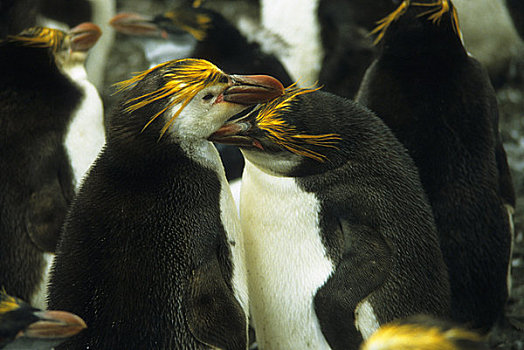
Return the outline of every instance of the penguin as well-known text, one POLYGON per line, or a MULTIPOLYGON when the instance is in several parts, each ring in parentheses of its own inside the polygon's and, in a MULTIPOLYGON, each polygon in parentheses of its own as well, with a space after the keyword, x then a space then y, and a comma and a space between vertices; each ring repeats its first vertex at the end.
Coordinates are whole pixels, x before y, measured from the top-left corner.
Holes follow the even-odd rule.
POLYGON ((118 106, 109 117, 109 127, 106 144, 84 181, 68 213, 52 270, 49 288, 49 307, 79 314, 89 326, 87 330, 62 344, 59 348, 76 349, 206 349, 210 347, 226 349, 247 349, 248 302, 243 243, 238 217, 217 151, 207 138, 229 118, 253 104, 271 99, 283 92, 281 82, 269 76, 228 75, 208 61, 196 59, 183 59, 165 62, 119 84, 124 93, 118 106))
POLYGON ((417 315, 408 318, 392 322, 381 327, 361 346, 361 350, 435 350, 439 349, 458 350, 490 350, 485 338, 477 333, 454 324, 450 322, 434 318, 427 315, 417 315))
POLYGON ((50 350, 65 339, 74 335, 86 328, 85 322, 80 318, 73 314, 61 311, 43 311, 30 305, 18 298, 9 295, 4 291, 0 291, 0 349, 9 350, 50 350))
MULTIPOLYGON (((182 5, 162 14, 150 18, 134 13, 121 13, 114 17, 110 22, 117 32, 135 36, 141 38, 140 42, 144 48, 144 53, 152 66, 172 59, 189 57, 210 60, 226 71, 232 71, 242 74, 268 74, 277 78, 285 85, 290 85, 292 81, 285 68, 276 57, 263 51, 259 44, 247 40, 239 30, 218 12, 210 9, 186 5, 182 5)), ((228 180, 234 180, 241 176, 244 163, 240 152, 235 148, 231 148, 220 145, 218 148, 225 167, 228 180)))
POLYGON ((355 100, 374 111, 386 124, 407 149, 419 170, 422 184, 428 196, 436 222, 441 247, 449 272, 452 296, 451 303, 451 316, 454 321, 465 324, 482 332, 486 331, 502 316, 508 293, 509 266, 511 241, 510 216, 504 206, 513 210, 515 203, 515 196, 505 152, 498 129, 498 108, 495 94, 486 71, 464 48, 457 19, 458 13, 450 0, 409 2, 404 0, 397 9, 382 21, 375 32, 382 41, 381 53, 367 71, 355 100))
POLYGON ((169 59, 189 57, 209 60, 215 63, 226 71, 234 71, 240 74, 268 74, 280 80, 284 86, 291 85, 293 81, 284 66, 274 55, 266 53, 257 42, 251 42, 231 23, 217 11, 201 7, 185 6, 177 7, 162 14, 150 18, 134 13, 121 13, 112 18, 111 24, 117 32, 137 36, 157 38, 157 41, 145 40, 141 42, 144 46, 144 52, 153 66, 169 59), (154 50, 158 46, 158 40, 170 45, 170 49, 162 48, 161 55, 155 56, 158 52, 154 50))
POLYGON ((246 159, 240 197, 240 215, 245 244, 251 314, 260 349, 357 349, 360 342, 368 337, 382 324, 417 313, 426 313, 445 318, 449 311, 449 287, 447 273, 439 247, 435 224, 415 167, 406 151, 380 119, 367 109, 352 101, 329 93, 291 86, 285 89, 285 94, 255 108, 246 115, 228 122, 211 135, 210 140, 239 146, 246 159))
POLYGON ((0 287, 39 308, 45 308, 45 287, 49 262, 55 249, 67 209, 73 197, 75 187, 103 144, 102 104, 96 90, 85 79, 85 71, 82 65, 87 51, 101 34, 98 27, 90 23, 83 23, 67 33, 47 28, 33 27, 0 43, 0 67, 2 78, 0 82, 0 123, 1 127, 0 152, 0 287))

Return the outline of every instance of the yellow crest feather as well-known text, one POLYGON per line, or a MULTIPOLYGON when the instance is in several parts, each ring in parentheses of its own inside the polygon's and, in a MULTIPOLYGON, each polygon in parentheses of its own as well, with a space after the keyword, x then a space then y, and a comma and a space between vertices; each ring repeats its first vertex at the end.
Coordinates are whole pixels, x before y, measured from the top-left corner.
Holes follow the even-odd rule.
POLYGON ((413 5, 417 6, 432 7, 427 11, 422 13, 418 16, 428 16, 428 20, 430 20, 435 24, 440 24, 441 19, 444 14, 450 12, 453 29, 457 35, 461 36, 459 28, 459 24, 458 15, 456 8, 451 4, 449 0, 438 0, 433 3, 413 3, 413 5))
POLYGON ((205 39, 207 35, 207 30, 211 28, 212 24, 212 19, 208 15, 201 13, 195 13, 192 11, 190 11, 179 9, 180 10, 170 11, 163 15, 170 19, 181 29, 192 35, 196 40, 201 41, 205 39))
POLYGON ((67 34, 61 30, 43 27, 32 27, 25 30, 18 35, 10 36, 9 35, 8 40, 12 42, 18 42, 25 46, 45 48, 49 47, 55 52, 57 52, 61 46, 67 34))
POLYGON ((0 299, 1 300, 0 305, 0 314, 6 313, 14 310, 18 308, 19 307, 19 303, 18 299, 11 296, 6 293, 5 290, 1 290, 0 293, 1 294, 0 299))
POLYGON ((411 2, 411 0, 404 0, 398 7, 396 10, 384 18, 377 22, 377 26, 371 31, 371 34, 378 34, 374 42, 374 45, 381 41, 390 25, 404 14, 410 6, 430 7, 430 9, 418 15, 419 17, 428 16, 428 20, 430 20, 435 24, 440 24, 441 19, 444 14, 450 12, 453 29, 458 36, 461 37, 459 27, 458 14, 456 9, 450 2, 450 0, 436 0, 435 2, 431 3, 411 2))
POLYGON ((481 343, 482 339, 478 334, 465 330, 457 328, 452 328, 444 332, 441 328, 434 326, 430 327, 414 324, 399 324, 393 323, 381 327, 366 341, 361 350, 369 350, 373 349, 388 350, 418 350, 422 349, 427 350, 458 350, 459 348, 455 343, 456 340, 466 340, 481 343))
POLYGON ((387 30, 392 23, 397 20, 406 12, 410 5, 411 0, 404 0, 398 7, 395 11, 385 17, 377 22, 377 26, 371 31, 371 34, 378 34, 374 41, 374 45, 381 41, 387 30))
POLYGON ((293 102, 297 96, 319 90, 321 88, 299 88, 294 85, 286 88, 284 95, 269 102, 263 105, 258 112, 256 118, 257 126, 266 132, 269 139, 273 142, 294 153, 322 162, 326 160, 325 156, 308 148, 307 146, 316 146, 333 148, 337 148, 336 145, 342 138, 337 134, 331 134, 309 135, 299 134, 295 126, 289 125, 281 116, 291 107, 293 102))
POLYGON ((137 74, 132 78, 115 84, 118 92, 128 89, 143 79, 149 74, 165 67, 166 71, 163 75, 165 83, 162 87, 156 90, 137 97, 132 98, 126 101, 127 106, 125 112, 131 113, 152 103, 163 100, 170 101, 165 106, 154 115, 150 119, 143 129, 144 130, 159 116, 175 105, 181 103, 181 106, 164 126, 161 131, 160 139, 168 128, 196 94, 204 88, 217 83, 226 76, 220 69, 208 61, 200 59, 182 59, 165 62, 143 72, 137 74))

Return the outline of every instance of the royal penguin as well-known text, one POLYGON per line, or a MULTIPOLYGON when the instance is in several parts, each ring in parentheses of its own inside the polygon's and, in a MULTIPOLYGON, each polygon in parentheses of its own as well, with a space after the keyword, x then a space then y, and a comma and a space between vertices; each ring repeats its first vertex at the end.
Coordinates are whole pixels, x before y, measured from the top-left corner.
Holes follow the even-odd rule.
POLYGON ((387 324, 381 327, 361 346, 361 350, 438 350, 442 349, 451 350, 489 350, 487 339, 476 332, 461 327, 451 322, 424 315, 416 315, 406 319, 398 320, 387 324))
MULTIPOLYGON (((211 9, 190 6, 185 4, 153 17, 146 16, 134 13, 120 13, 111 20, 111 24, 118 33, 126 34, 139 40, 144 49, 144 53, 151 65, 155 65, 173 59, 190 57, 210 60, 225 71, 232 71, 241 74, 268 74, 277 78, 285 85, 290 85, 292 80, 281 62, 273 54, 264 52, 263 48, 256 42, 250 42, 237 28, 218 12, 211 9)), ((244 163, 240 152, 235 148, 219 145, 218 149, 225 167, 228 180, 233 180, 241 176, 244 163)))
POLYGON ((488 330, 502 314, 508 293, 508 285, 511 236, 509 211, 515 206, 515 196, 506 156, 498 130, 498 108, 495 94, 486 71, 464 48, 461 38, 457 12, 450 0, 413 2, 403 1, 395 11, 381 21, 375 32, 382 45, 380 54, 367 71, 357 96, 357 101, 374 111, 390 128, 407 149, 419 170, 422 184, 428 196, 436 220, 440 244, 449 273, 452 296, 451 303, 451 316, 457 323, 464 323, 481 331, 488 330))
POLYGON ((49 307, 79 314, 88 325, 88 329, 60 346, 69 349, 206 349, 210 347, 226 349, 247 349, 248 296, 242 236, 238 216, 217 151, 207 138, 229 118, 253 104, 273 98, 284 92, 281 82, 269 76, 228 75, 208 61, 192 59, 169 61, 141 73, 119 85, 125 92, 119 105, 111 112, 106 145, 92 167, 70 209, 53 266, 49 289, 49 307))
POLYGON ((446 317, 449 311, 449 285, 433 218, 414 165, 406 151, 380 119, 368 110, 352 101, 328 93, 291 86, 285 89, 285 94, 257 107, 246 115, 228 122, 210 136, 212 140, 240 146, 246 161, 240 197, 240 215, 245 244, 251 312, 259 349, 357 349, 360 342, 384 323, 414 314, 423 313, 446 317))
POLYGON ((0 349, 7 350, 49 350, 66 339, 78 333, 87 327, 82 319, 75 315, 67 312, 59 311, 46 311, 33 307, 22 300, 7 294, 5 291, 0 291, 0 349))
POLYGON ((67 209, 73 197, 75 187, 102 146, 104 139, 102 105, 95 88, 86 81, 83 65, 87 50, 94 44, 101 33, 98 27, 90 23, 84 23, 67 32, 34 26, 0 43, 0 66, 2 78, 0 82, 0 122, 2 133, 0 146, 0 287, 39 308, 45 308, 45 285, 49 261, 56 246, 67 209))

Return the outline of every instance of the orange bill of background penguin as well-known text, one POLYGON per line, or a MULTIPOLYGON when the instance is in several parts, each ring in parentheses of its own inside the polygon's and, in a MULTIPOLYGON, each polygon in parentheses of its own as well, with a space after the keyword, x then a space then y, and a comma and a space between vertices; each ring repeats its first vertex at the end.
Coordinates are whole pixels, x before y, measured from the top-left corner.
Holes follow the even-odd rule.
POLYGON ((69 349, 206 349, 210 348, 247 349, 248 302, 243 245, 238 216, 217 151, 207 138, 229 118, 253 104, 273 98, 283 92, 282 84, 272 77, 227 75, 208 61, 192 59, 165 62, 120 84, 125 93, 120 103, 110 116, 106 146, 91 169, 74 201, 68 216, 52 272, 49 291, 49 307, 74 312, 85 320, 89 328, 60 347, 69 349))
POLYGON ((227 123, 211 136, 211 140, 239 146, 247 160, 243 176, 240 205, 241 222, 245 241, 251 312, 260 349, 357 349, 359 344, 385 322, 417 313, 424 313, 446 317, 449 311, 449 289, 447 273, 439 247, 435 224, 413 163, 406 151, 380 119, 368 110, 352 101, 325 92, 289 87, 284 95, 257 107, 244 117, 227 123))
POLYGON ((452 296, 451 313, 454 320, 487 331, 503 313, 508 293, 510 250, 511 243, 510 214, 515 204, 515 196, 506 156, 498 130, 498 108, 495 94, 485 70, 463 47, 456 10, 448 0, 433 1, 414 1, 403 1, 397 9, 382 21, 375 31, 378 40, 382 40, 381 53, 367 71, 357 96, 357 101, 372 109, 391 129, 408 150, 419 170, 422 182, 435 216, 442 251, 449 271, 452 296))

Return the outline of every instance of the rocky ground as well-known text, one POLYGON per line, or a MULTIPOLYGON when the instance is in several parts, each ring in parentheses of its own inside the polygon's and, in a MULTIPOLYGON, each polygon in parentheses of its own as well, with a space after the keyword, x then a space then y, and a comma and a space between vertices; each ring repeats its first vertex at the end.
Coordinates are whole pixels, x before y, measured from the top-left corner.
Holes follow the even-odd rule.
MULTIPOLYGON (((524 54, 519 54, 512 64, 506 82, 502 86, 497 88, 497 94, 500 110, 500 124, 501 134, 505 145, 517 195, 517 205, 514 218, 515 226, 515 242, 512 263, 513 286, 506 310, 507 320, 494 330, 490 338, 490 344, 493 349, 510 350, 524 350, 524 68, 524 54)), ((118 34, 107 64, 105 83, 101 93, 108 113, 115 101, 119 97, 112 95, 114 91, 112 84, 130 77, 130 73, 146 69, 148 65, 136 41, 118 34)), ((145 14, 158 14, 167 8, 162 1, 127 1, 119 0, 118 5, 118 11, 124 10, 141 12, 145 14)), ((249 7, 248 16, 256 15, 249 7)), ((235 7, 225 7, 231 9, 235 7)))

